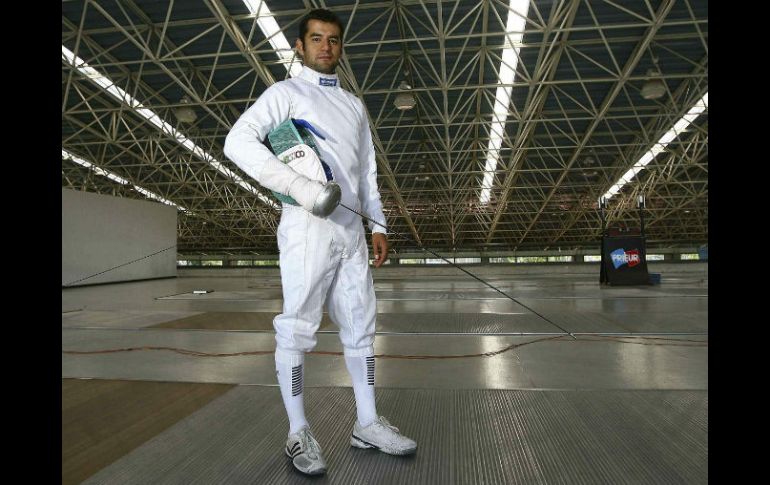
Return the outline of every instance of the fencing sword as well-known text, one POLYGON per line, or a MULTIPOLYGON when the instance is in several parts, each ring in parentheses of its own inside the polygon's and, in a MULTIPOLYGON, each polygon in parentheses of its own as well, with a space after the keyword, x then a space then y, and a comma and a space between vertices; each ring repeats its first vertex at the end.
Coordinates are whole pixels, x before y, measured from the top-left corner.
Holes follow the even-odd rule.
POLYGON ((522 303, 515 298, 500 289, 478 277, 455 263, 427 248, 410 236, 403 234, 389 228, 383 224, 339 202, 340 206, 383 228, 389 232, 414 243, 421 249, 433 255, 458 269, 485 285, 501 294, 510 300, 531 312, 543 320, 556 327, 576 340, 578 340, 573 333, 568 331, 528 306, 522 303))

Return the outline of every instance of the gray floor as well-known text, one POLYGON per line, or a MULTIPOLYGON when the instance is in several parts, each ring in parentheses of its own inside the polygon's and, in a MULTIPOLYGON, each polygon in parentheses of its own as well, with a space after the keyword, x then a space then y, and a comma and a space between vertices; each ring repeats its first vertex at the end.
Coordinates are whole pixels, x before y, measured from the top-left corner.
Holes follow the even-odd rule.
MULTIPOLYGON (((667 272, 659 286, 600 288, 597 274, 494 274, 484 278, 518 300, 514 302, 466 276, 376 276, 378 333, 375 344, 378 410, 421 444, 416 458, 400 460, 350 449, 345 439, 355 414, 340 343, 333 327, 318 333, 317 353, 307 356, 305 383, 308 413, 332 468, 323 480, 332 483, 392 483, 375 477, 389 476, 401 483, 707 483, 708 337, 708 279, 700 274, 667 272), (573 334, 574 338, 531 312, 527 306, 573 334)), ((189 277, 68 289, 62 291, 62 377, 238 384, 234 389, 92 477, 94 483, 287 483, 299 480, 279 452, 287 424, 275 383, 273 363, 274 333, 266 331, 149 328, 157 324, 207 312, 256 312, 269 316, 281 310, 280 279, 273 273, 258 277, 189 277), (200 288, 214 291, 203 296, 191 293, 200 288), (107 353, 77 354, 71 352, 115 351, 107 353)))

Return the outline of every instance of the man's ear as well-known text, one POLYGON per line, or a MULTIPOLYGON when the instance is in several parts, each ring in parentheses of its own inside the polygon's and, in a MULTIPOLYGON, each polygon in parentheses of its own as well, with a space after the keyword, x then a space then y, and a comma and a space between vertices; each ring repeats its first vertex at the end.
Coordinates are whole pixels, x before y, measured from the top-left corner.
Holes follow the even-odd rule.
POLYGON ((303 44, 301 39, 297 38, 295 42, 295 47, 297 51, 298 54, 304 58, 304 53, 303 44))

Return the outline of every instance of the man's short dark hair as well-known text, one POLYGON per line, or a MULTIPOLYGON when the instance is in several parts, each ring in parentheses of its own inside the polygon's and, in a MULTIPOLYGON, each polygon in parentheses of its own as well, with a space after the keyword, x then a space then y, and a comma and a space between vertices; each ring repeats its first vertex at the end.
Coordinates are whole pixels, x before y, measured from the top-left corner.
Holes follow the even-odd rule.
POLYGON ((338 16, 334 13, 325 9, 316 9, 309 12, 302 20, 299 26, 299 39, 304 43, 304 38, 308 30, 308 24, 310 20, 318 20, 323 22, 336 24, 340 30, 340 40, 341 42, 344 35, 344 28, 338 16))

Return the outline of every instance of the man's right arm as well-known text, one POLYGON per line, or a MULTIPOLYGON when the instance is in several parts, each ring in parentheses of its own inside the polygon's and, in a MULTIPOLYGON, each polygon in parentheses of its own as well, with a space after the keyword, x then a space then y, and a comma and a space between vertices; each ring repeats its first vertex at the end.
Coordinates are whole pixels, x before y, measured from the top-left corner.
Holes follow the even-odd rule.
POLYGON ((333 183, 324 185, 297 172, 277 158, 262 142, 272 130, 290 117, 291 109, 290 98, 280 85, 273 85, 264 92, 250 108, 238 119, 226 138, 224 148, 224 154, 247 174, 265 188, 292 197, 306 210, 319 217, 326 217, 337 207, 341 196, 339 186, 333 183))
POLYGON ((241 116, 232 127, 225 140, 224 149, 225 155, 247 174, 261 184, 260 175, 266 163, 273 161, 277 163, 283 163, 261 142, 267 138, 268 133, 284 121, 290 117, 291 105, 289 97, 280 86, 272 85, 241 116))

